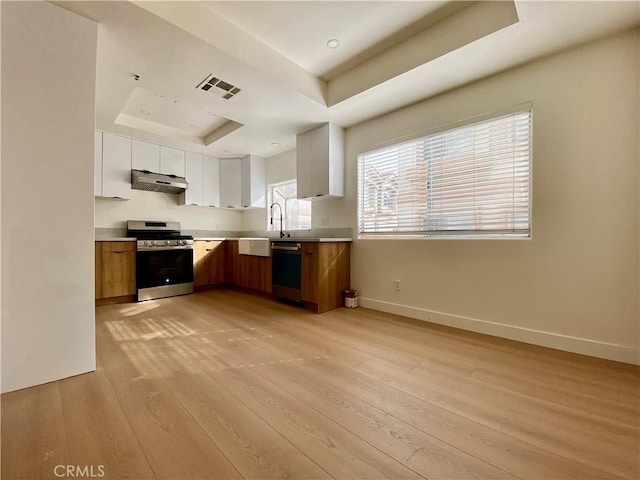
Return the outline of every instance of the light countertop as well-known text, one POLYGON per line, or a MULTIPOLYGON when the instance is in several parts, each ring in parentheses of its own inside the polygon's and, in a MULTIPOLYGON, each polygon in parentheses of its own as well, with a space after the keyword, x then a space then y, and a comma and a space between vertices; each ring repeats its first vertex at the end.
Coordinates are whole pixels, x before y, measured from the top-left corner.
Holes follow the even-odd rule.
MULTIPOLYGON (((296 242, 294 243, 303 242, 351 242, 353 238, 342 238, 322 237, 298 238, 288 237, 286 238, 269 238, 267 239, 273 242, 296 242)), ((224 240, 238 240, 242 239, 261 240, 266 237, 259 238, 257 237, 241 237, 239 238, 227 238, 224 240)), ((203 240, 200 238, 195 238, 195 240, 203 240)))
MULTIPOLYGON (((270 238, 271 241, 296 242, 351 242, 353 238, 342 238, 322 237, 320 238, 270 238)), ((224 240, 235 241, 239 240, 244 237, 194 237, 194 240, 199 241, 226 241, 224 240)), ((97 236, 94 241, 135 241, 136 237, 119 237, 97 236)), ((255 236, 250 239, 256 240, 255 236)))
POLYGON ((323 237, 318 238, 285 238, 279 239, 281 238, 270 239, 273 241, 296 242, 351 242, 353 238, 341 238, 323 237))
POLYGON ((136 241, 136 238, 132 237, 97 237, 96 236, 95 241, 119 241, 123 242, 128 241, 136 241))
POLYGON ((224 237, 199 237, 195 236, 193 241, 215 241, 234 240, 238 240, 238 238, 224 237))

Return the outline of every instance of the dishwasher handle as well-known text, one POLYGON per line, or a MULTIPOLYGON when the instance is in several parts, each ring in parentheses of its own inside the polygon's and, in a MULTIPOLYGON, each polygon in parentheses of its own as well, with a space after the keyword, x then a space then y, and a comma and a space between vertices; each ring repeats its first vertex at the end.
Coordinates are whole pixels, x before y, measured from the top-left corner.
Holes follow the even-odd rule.
POLYGON ((299 252, 301 249, 301 244, 297 242, 294 246, 289 245, 285 245, 275 244, 276 243, 272 244, 272 250, 281 251, 295 252, 299 252))

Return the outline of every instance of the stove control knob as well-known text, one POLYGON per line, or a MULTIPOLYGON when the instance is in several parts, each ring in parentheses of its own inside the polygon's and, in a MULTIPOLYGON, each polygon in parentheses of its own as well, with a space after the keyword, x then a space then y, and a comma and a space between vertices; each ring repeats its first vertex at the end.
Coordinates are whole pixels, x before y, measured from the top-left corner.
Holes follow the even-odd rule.
POLYGON ((187 244, 186 240, 181 240, 182 241, 180 242, 182 246, 183 244, 183 246, 187 244))
POLYGON ((146 246, 149 245, 149 241, 144 241, 144 245, 146 246))
POLYGON ((170 243, 170 241, 169 240, 165 240, 165 245, 169 245, 170 243))

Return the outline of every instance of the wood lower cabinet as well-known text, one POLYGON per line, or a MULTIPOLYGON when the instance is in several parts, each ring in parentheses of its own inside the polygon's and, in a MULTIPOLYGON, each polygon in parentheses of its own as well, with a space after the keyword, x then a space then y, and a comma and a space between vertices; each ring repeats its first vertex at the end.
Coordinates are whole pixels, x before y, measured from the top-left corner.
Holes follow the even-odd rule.
MULTIPOLYGON (((194 286, 199 287, 222 284, 230 284, 265 293, 272 293, 272 258, 239 254, 238 241, 232 240, 195 240, 194 245, 194 286)), ((346 242, 302 242, 302 298, 308 308, 320 313, 342 306, 344 290, 350 288, 350 244, 346 242)), ((111 241, 97 241, 95 245, 95 296, 98 304, 115 303, 134 300, 135 293, 135 242, 111 241)))
POLYGON ((225 241, 225 266, 224 273, 225 283, 232 284, 236 284, 238 278, 239 246, 238 241, 227 240, 229 241, 225 241))
POLYGON ((116 241, 95 242, 96 282, 95 289, 96 299, 105 299, 109 298, 130 296, 135 295, 135 242, 116 242, 116 241))
POLYGON ((271 293, 272 289, 272 281, 271 277, 272 273, 271 269, 272 265, 271 257, 265 257, 249 255, 239 255, 238 263, 237 284, 243 287, 263 292, 271 293))
POLYGON ((194 286, 196 287, 220 284, 225 283, 225 256, 225 242, 221 240, 196 240, 194 243, 194 249, 193 253, 194 261, 194 286))
POLYGON ((302 278, 301 280, 302 296, 303 301, 318 304, 318 282, 319 276, 318 272, 319 266, 318 256, 319 252, 319 243, 302 243, 302 257, 301 262, 302 278))
POLYGON ((95 248, 95 257, 94 261, 95 267, 95 300, 102 298, 102 242, 95 242, 94 246, 95 248))
POLYGON ((302 298, 309 308, 320 313, 342 306, 344 291, 350 288, 350 244, 346 242, 324 242, 320 243, 304 242, 302 246, 302 298))
POLYGON ((270 293, 272 291, 271 286, 271 257, 264 257, 249 255, 243 255, 239 254, 238 245, 238 241, 227 241, 225 273, 225 282, 258 291, 270 293))

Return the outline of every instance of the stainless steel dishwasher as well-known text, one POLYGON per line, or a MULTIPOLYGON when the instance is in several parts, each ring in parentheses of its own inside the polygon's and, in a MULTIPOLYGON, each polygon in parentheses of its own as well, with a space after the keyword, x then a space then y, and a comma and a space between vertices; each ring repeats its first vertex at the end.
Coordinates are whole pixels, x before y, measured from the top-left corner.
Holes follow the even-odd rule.
POLYGON ((301 261, 301 243, 289 242, 282 242, 274 241, 272 244, 272 290, 276 297, 302 303, 301 278, 302 274, 301 261))

